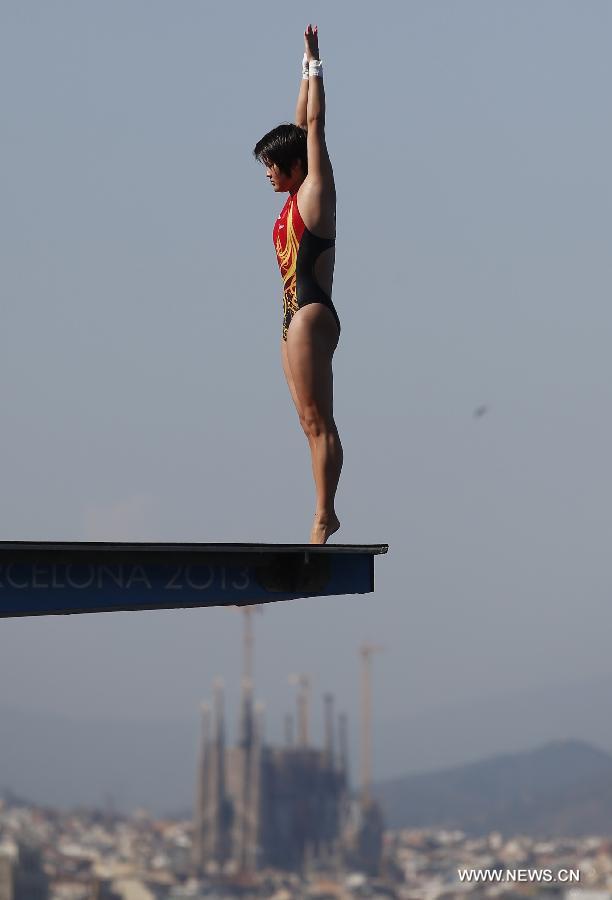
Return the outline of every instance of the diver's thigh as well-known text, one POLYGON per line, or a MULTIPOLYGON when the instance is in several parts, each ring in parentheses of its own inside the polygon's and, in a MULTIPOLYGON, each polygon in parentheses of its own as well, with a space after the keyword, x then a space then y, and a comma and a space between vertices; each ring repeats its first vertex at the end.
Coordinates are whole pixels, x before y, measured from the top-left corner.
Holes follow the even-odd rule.
POLYGON ((337 342, 337 328, 332 315, 330 322, 326 315, 321 315, 321 309, 328 313, 328 309, 321 304, 309 304, 297 311, 293 317, 287 333, 287 357, 300 408, 304 410, 313 408, 322 419, 330 419, 333 414, 333 382, 332 359, 337 342))

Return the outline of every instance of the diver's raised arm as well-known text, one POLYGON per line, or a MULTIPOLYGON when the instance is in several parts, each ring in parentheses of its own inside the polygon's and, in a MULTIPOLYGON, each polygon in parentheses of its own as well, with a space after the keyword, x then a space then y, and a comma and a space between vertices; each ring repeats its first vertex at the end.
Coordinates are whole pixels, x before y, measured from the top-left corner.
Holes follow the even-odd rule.
POLYGON ((304 34, 305 40, 306 54, 309 64, 310 72, 307 103, 307 125, 317 119, 322 127, 325 123, 325 99, 322 73, 320 69, 313 75, 313 66, 310 66, 311 61, 320 63, 318 40, 318 25, 313 29, 309 24, 304 34))
POLYGON ((308 172, 306 179, 311 186, 317 185, 322 191, 335 190, 333 171, 325 139, 325 100, 323 82, 323 70, 319 55, 317 25, 314 30, 308 25, 305 35, 309 65, 309 84, 307 108, 307 148, 308 172))
POLYGON ((295 124, 306 130, 307 128, 307 105, 309 85, 309 72, 307 55, 305 52, 302 63, 302 79, 300 85, 295 114, 295 124))

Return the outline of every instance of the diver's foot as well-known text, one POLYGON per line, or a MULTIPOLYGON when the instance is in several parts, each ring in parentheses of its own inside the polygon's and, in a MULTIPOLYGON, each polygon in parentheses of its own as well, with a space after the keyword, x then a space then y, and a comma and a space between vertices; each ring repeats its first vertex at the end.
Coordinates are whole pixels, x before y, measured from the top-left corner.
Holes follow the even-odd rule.
POLYGON ((315 515, 310 537, 310 544, 325 544, 328 538, 340 528, 340 522, 334 511, 330 514, 325 514, 315 515))

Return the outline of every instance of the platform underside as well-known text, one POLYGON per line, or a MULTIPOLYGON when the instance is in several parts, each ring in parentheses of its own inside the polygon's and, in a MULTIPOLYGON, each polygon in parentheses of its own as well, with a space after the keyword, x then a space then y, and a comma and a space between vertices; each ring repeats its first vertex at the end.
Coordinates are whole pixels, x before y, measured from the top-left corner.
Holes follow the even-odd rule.
POLYGON ((72 542, 46 541, 0 541, 0 617, 88 613, 129 610, 184 608, 233 605, 251 605, 307 597, 366 593, 374 590, 374 556, 388 552, 388 545, 228 543, 72 542))

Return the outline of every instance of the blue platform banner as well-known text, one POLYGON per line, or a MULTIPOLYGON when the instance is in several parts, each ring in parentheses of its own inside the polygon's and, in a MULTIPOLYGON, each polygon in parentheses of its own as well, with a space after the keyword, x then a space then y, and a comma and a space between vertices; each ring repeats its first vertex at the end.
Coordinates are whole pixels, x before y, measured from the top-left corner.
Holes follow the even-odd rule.
POLYGON ((36 545, 19 542, 0 543, 0 617, 6 617, 130 610, 182 608, 224 605, 247 605, 309 597, 366 593, 373 590, 373 554, 386 552, 386 545, 338 545, 313 548, 309 545, 150 545, 57 544, 49 543, 36 545))

